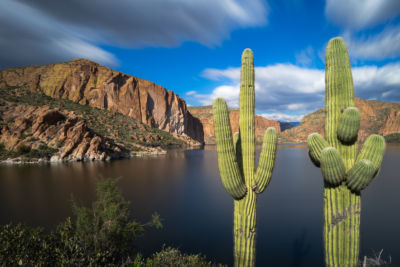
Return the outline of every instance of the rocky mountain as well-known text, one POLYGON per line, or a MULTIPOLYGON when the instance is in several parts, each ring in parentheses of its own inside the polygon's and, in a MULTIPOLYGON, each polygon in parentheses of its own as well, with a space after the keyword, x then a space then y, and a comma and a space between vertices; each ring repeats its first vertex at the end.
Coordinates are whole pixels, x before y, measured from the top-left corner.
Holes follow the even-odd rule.
MULTIPOLYGON (((395 103, 361 99, 356 97, 355 100, 355 104, 361 114, 361 123, 358 137, 360 141, 364 141, 370 134, 380 134, 384 136, 388 136, 393 134, 400 133, 400 103, 395 103)), ((300 125, 287 130, 281 133, 282 136, 293 142, 306 142, 308 135, 314 132, 317 132, 324 136, 325 114, 325 108, 321 108, 315 112, 305 116, 303 118, 300 125)))
MULTIPOLYGON (((24 87, 13 86, 0 87, 0 161, 10 159, 14 162, 38 161, 47 160, 56 161, 101 160, 130 157, 134 155, 155 154, 161 154, 166 153, 165 148, 185 146, 185 142, 176 138, 170 133, 149 126, 135 119, 117 112, 91 107, 87 105, 81 105, 69 100, 49 97, 39 92, 33 92, 24 87)), ((187 143, 194 140, 187 137, 187 143)))
POLYGON ((299 125, 300 122, 283 122, 279 121, 280 125, 281 131, 284 131, 292 128, 298 125, 299 125))
MULTIPOLYGON (((190 113, 195 117, 199 119, 202 124, 204 133, 204 138, 205 144, 215 144, 215 140, 213 119, 212 110, 212 106, 199 106, 195 107, 189 107, 190 113)), ((268 127, 275 127, 275 128, 279 134, 281 130, 280 125, 278 121, 269 120, 263 117, 256 115, 255 118, 255 133, 257 142, 262 142, 265 131, 268 127)), ((233 133, 238 132, 239 126, 239 109, 230 109, 229 114, 231 125, 232 131, 233 133)))
POLYGON ((41 93, 54 98, 68 99, 79 104, 117 112, 135 119, 145 124, 174 134, 188 141, 192 138, 194 144, 203 143, 202 126, 198 119, 194 118, 188 110, 185 101, 172 91, 168 91, 163 87, 152 82, 119 72, 85 59, 76 59, 70 62, 40 66, 33 66, 5 69, 0 72, 0 88, 9 87, 24 87, 33 92, 41 93))

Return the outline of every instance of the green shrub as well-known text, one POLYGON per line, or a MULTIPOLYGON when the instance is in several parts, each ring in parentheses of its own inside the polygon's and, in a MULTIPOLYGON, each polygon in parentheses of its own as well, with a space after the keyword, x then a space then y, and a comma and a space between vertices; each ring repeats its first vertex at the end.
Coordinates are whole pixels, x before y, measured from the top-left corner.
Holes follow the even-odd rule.
POLYGON ((22 224, 9 224, 0 226, 0 261, 3 266, 22 265, 26 266, 43 265, 55 262, 54 247, 55 243, 52 235, 47 235, 44 233, 42 228, 32 228, 22 224))
POLYGON ((16 151, 19 155, 23 155, 29 153, 31 150, 31 148, 25 144, 23 143, 22 143, 18 145, 16 149, 16 151))
POLYGON ((50 233, 46 233, 40 228, 33 228, 20 224, 8 224, 0 227, 0 263, 6 266, 21 264, 31 266, 41 265, 50 266, 70 265, 89 266, 120 265, 137 252, 134 242, 137 236, 143 233, 146 227, 154 227, 158 228, 162 226, 158 214, 153 215, 152 221, 142 224, 133 219, 129 215, 129 202, 125 201, 117 187, 117 180, 105 179, 99 181, 97 185, 97 198, 91 209, 79 206, 73 201, 73 208, 76 218, 75 223, 68 218, 58 226, 56 230, 50 233))
MULTIPOLYGON (((138 254, 133 263, 127 266, 140 266, 144 267, 161 266, 169 267, 180 266, 184 267, 195 266, 218 266, 212 262, 211 261, 207 261, 206 256, 199 254, 184 254, 177 249, 169 247, 164 247, 161 251, 154 254, 150 257, 146 259, 141 257, 142 256, 138 254)), ((218 264, 219 267, 225 265, 218 264)))

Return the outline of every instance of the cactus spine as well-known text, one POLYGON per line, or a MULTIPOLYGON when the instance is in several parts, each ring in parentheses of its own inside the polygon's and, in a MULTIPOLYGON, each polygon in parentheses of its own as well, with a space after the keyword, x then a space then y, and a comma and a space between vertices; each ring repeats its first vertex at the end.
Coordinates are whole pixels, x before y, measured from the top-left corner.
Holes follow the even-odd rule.
POLYGON ((326 142, 318 133, 311 134, 308 138, 309 154, 311 159, 316 165, 321 167, 324 179, 324 224, 323 228, 325 260, 327 266, 357 266, 359 254, 359 235, 361 204, 360 191, 366 187, 376 176, 381 164, 385 148, 385 143, 382 136, 372 135, 366 141, 359 154, 357 138, 360 121, 360 114, 354 106, 354 93, 351 69, 346 46, 342 38, 333 38, 328 44, 326 51, 325 82, 326 88, 325 100, 326 106, 325 136, 326 142))
POLYGON ((268 128, 265 133, 257 172, 255 172, 255 130, 254 119, 255 101, 254 78, 254 65, 253 54, 250 49, 245 49, 242 56, 240 95, 240 105, 239 132, 232 136, 229 118, 228 109, 224 99, 218 97, 214 102, 213 108, 214 120, 214 126, 217 146, 218 162, 222 183, 226 190, 234 199, 234 254, 235 266, 255 266, 255 261, 256 209, 257 194, 263 192, 269 183, 271 178, 275 159, 277 144, 277 138, 275 128, 268 128))

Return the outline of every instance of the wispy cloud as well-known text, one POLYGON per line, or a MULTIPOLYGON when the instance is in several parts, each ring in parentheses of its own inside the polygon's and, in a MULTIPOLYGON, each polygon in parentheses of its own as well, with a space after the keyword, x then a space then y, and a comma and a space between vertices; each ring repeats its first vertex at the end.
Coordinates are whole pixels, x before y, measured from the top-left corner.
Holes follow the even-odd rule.
POLYGON ((187 96, 196 95, 197 93, 197 92, 193 90, 194 91, 190 91, 186 92, 185 96, 186 95, 187 96))
MULTIPOLYGON (((271 119, 278 119, 282 121, 297 121, 303 116, 320 108, 324 105, 325 81, 324 70, 302 67, 289 64, 276 64, 268 66, 255 68, 256 110, 257 113, 271 119)), ((400 62, 379 67, 375 66, 370 66, 356 67, 352 69, 356 96, 368 99, 374 99, 395 102, 400 101, 400 74, 400 62)), ((210 105, 216 97, 224 97, 230 107, 238 107, 240 80, 240 68, 230 68, 225 70, 217 69, 207 69, 203 72, 203 76, 216 80, 224 81, 224 84, 217 87, 208 95, 198 95, 197 101, 205 105, 210 105)))
POLYGON ((347 44, 351 57, 355 59, 370 60, 380 60, 390 58, 395 58, 400 56, 400 25, 395 27, 390 27, 378 34, 371 36, 361 38, 357 38, 353 35, 349 33, 344 34, 344 38, 347 44))
POLYGON ((37 0, 33 1, 23 0, 1 0, 0 5, 0 54, 0 68, 25 64, 42 64, 57 61, 62 61, 83 55, 104 64, 118 64, 117 59, 111 54, 103 49, 103 45, 133 48, 146 46, 161 47, 177 46, 186 41, 193 41, 209 46, 219 45, 223 40, 227 39, 233 30, 240 28, 267 25, 268 7, 266 1, 260 0, 243 1, 239 0, 226 0, 216 1, 212 0, 194 1, 168 0, 136 1, 116 0, 112 1, 106 0, 71 0, 67 1, 37 0))
POLYGON ((295 55, 296 63, 297 64, 303 66, 310 66, 313 62, 315 58, 315 54, 314 49, 310 46, 307 47, 307 48, 301 51, 295 55))
POLYGON ((65 61, 77 57, 84 57, 103 64, 117 65, 118 61, 115 56, 96 45, 89 40, 80 38, 68 29, 65 25, 61 24, 41 11, 28 5, 16 1, 8 0, 2 0, 0 3, 0 68, 23 65, 36 64, 44 64, 56 61, 65 61))
POLYGON ((326 0, 325 13, 328 20, 346 29, 360 30, 369 27, 376 26, 376 25, 387 21, 393 18, 400 13, 400 0, 326 0))

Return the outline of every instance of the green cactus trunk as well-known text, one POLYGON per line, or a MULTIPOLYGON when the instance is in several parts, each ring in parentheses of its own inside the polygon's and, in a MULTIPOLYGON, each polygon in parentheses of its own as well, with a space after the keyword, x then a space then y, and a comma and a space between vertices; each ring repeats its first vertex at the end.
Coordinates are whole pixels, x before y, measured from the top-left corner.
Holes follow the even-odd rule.
MULTIPOLYGON (((359 247, 359 235, 361 204, 360 195, 357 193, 353 193, 343 184, 336 187, 332 187, 325 182, 324 193, 324 237, 326 266, 354 266, 358 263, 359 247)), ((330 146, 335 147, 339 152, 343 161, 346 171, 349 171, 355 163, 358 150, 358 143, 354 141, 352 145, 342 144, 337 137, 338 121, 343 110, 348 107, 354 107, 354 93, 352 76, 349 58, 345 44, 341 39, 334 39, 329 42, 326 52, 326 97, 325 95, 326 109, 325 136, 330 146)))
POLYGON ((257 172, 255 172, 255 133, 254 116, 255 102, 254 79, 254 68, 253 55, 251 49, 246 49, 242 55, 240 99, 240 113, 239 126, 240 132, 235 134, 233 139, 230 126, 228 110, 225 101, 221 98, 216 99, 213 106, 214 120, 214 126, 217 146, 218 164, 222 183, 227 191, 234 199, 234 220, 233 224, 234 246, 234 258, 235 266, 255 266, 256 209, 257 194, 263 192, 269 183, 271 178, 275 159, 277 142, 276 131, 272 128, 268 128, 265 134, 257 172))
POLYGON ((326 266, 357 266, 359 255, 361 201, 360 190, 366 187, 376 175, 380 167, 384 152, 384 139, 380 136, 376 136, 374 140, 366 142, 364 146, 367 152, 358 154, 358 146, 357 137, 360 121, 359 111, 354 106, 354 90, 350 63, 345 42, 340 38, 333 38, 328 44, 326 51, 326 67, 325 71, 326 93, 325 97, 326 107, 325 135, 326 141, 319 135, 315 133, 309 136, 308 143, 310 150, 309 154, 312 161, 321 168, 324 179, 324 190, 323 194, 324 204, 324 220, 323 231, 325 260, 326 266))

